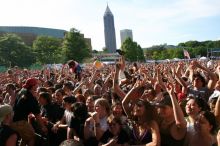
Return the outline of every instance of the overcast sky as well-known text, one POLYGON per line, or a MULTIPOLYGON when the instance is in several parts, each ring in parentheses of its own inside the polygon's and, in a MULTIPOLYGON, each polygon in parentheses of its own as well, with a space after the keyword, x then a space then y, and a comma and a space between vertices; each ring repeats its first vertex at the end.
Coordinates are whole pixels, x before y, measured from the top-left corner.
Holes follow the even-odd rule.
MULTIPOLYGON (((135 41, 143 47, 147 47, 166 43, 169 44, 176 45, 181 42, 192 40, 204 41, 205 40, 216 40, 220 39, 220 0, 108 0, 108 4, 114 16, 116 32, 117 48, 120 48, 120 29, 132 29, 134 41, 135 41)), ((0 24, 2 26, 30 26, 63 29, 68 30, 73 27, 81 31, 85 36, 92 39, 92 45, 93 49, 100 50, 105 46, 104 39, 104 32, 103 17, 107 4, 107 0, 0 0, 1 7, 0 12, 1 17, 0 24)))

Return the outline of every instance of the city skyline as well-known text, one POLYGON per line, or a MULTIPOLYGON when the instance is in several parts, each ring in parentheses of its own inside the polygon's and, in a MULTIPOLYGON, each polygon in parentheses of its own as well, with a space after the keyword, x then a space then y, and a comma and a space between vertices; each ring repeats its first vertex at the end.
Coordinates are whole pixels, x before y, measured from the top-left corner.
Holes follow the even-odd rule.
POLYGON ((104 23, 104 27, 105 41, 105 47, 108 51, 110 53, 115 53, 117 48, 116 45, 116 38, 115 31, 114 20, 114 16, 110 9, 108 5, 107 5, 103 18, 104 23))
MULTIPOLYGON (((120 40, 120 30, 123 29, 128 28, 132 30, 135 37, 134 40, 143 47, 148 47, 154 45, 158 45, 166 43, 172 45, 176 45, 181 42, 192 40, 204 41, 207 40, 220 40, 220 31, 219 27, 220 23, 220 0, 168 0, 164 1, 158 0, 153 1, 139 0, 109 0, 108 4, 114 14, 117 46, 119 49, 121 45, 120 40)), ((98 0, 18 0, 2 0, 1 3, 2 8, 0 9, 1 19, 0 26, 27 26, 51 28, 64 29, 68 31, 73 27, 77 29, 87 37, 92 39, 92 45, 93 49, 100 50, 105 46, 104 36, 103 15, 107 5, 106 1, 98 0)))
POLYGON ((121 44, 123 44, 126 39, 129 38, 133 41, 133 34, 131 29, 122 29, 124 30, 120 30, 120 34, 121 44))

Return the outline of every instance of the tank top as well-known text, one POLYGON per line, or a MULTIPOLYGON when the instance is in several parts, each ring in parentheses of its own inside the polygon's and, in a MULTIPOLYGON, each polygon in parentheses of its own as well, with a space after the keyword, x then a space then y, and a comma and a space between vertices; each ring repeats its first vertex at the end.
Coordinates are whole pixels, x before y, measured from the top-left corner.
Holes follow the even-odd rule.
POLYGON ((151 130, 146 129, 143 134, 139 136, 139 134, 137 134, 137 133, 134 129, 133 127, 130 132, 131 132, 130 135, 131 140, 130 143, 131 145, 135 145, 146 144, 152 142, 152 134, 151 130))
POLYGON ((177 140, 173 138, 169 130, 170 130, 170 129, 173 125, 174 123, 175 125, 175 121, 169 125, 166 129, 167 130, 162 130, 160 129, 161 142, 161 146, 183 146, 184 144, 184 139, 186 138, 180 139, 182 140, 177 140))

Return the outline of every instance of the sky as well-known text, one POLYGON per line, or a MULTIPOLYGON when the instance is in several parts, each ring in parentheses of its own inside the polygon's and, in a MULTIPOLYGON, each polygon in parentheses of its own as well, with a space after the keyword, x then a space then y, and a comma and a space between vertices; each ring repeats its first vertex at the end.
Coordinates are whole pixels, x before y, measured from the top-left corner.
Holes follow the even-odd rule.
POLYGON ((103 17, 107 4, 107 2, 114 16, 116 35, 117 48, 121 48, 120 34, 120 30, 125 29, 131 29, 133 32, 133 40, 140 44, 142 48, 163 44, 176 45, 181 42, 185 42, 191 40, 205 41, 206 40, 220 40, 220 0, 107 0, 30 0, 0 0, 1 7, 0 10, 0 26, 28 26, 52 28, 68 30, 71 28, 76 28, 88 38, 91 38, 93 49, 100 50, 105 46, 104 37, 104 26, 103 17))

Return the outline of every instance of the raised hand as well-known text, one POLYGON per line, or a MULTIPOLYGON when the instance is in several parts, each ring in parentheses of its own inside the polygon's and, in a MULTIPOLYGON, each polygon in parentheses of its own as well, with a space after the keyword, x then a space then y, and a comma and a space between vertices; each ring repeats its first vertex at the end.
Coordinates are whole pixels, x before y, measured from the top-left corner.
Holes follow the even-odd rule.
POLYGON ((172 83, 167 83, 166 88, 166 89, 169 94, 173 94, 174 92, 174 87, 172 83))

